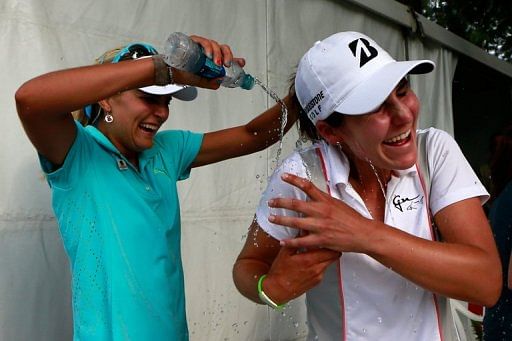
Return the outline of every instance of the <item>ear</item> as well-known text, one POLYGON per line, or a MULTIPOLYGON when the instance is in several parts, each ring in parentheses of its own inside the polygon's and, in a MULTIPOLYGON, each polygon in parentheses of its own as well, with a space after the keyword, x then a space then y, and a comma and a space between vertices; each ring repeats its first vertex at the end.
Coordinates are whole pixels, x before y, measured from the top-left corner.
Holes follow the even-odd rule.
POLYGON ((336 133, 333 127, 332 127, 324 121, 323 120, 316 122, 316 128, 318 132, 324 140, 325 140, 330 144, 334 145, 340 142, 341 137, 340 139, 339 133, 336 133))
POLYGON ((98 103, 102 108, 104 112, 110 112, 112 111, 111 106, 107 100, 105 99, 98 101, 98 103))

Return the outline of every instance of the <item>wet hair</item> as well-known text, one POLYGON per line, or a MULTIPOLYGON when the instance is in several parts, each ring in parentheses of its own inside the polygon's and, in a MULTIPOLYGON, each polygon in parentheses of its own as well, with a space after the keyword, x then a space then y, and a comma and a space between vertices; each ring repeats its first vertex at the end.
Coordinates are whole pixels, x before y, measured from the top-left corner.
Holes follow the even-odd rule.
MULTIPOLYGON (((295 93, 295 86, 294 88, 296 72, 290 76, 289 83, 289 93, 293 94, 292 98, 295 103, 300 109, 298 116, 297 125, 300 137, 303 140, 317 141, 322 139, 316 128, 315 124, 311 121, 302 107, 295 93)), ((336 112, 331 113, 324 121, 325 122, 332 127, 337 127, 341 126, 343 122, 344 114, 336 112)))
POLYGON ((512 179, 512 162, 511 158, 512 152, 512 124, 507 126, 500 132, 494 135, 491 141, 491 157, 490 161, 491 183, 491 198, 495 199, 502 191, 512 179))
MULTIPOLYGON (((86 115, 85 110, 87 109, 82 108, 73 112, 72 114, 75 120, 79 121, 83 126, 91 125, 95 125, 97 121, 103 117, 105 113, 102 107, 97 103, 89 105, 90 115, 86 115)), ((95 64, 111 63, 114 58, 125 46, 121 46, 107 51, 97 58, 95 60, 95 64)))

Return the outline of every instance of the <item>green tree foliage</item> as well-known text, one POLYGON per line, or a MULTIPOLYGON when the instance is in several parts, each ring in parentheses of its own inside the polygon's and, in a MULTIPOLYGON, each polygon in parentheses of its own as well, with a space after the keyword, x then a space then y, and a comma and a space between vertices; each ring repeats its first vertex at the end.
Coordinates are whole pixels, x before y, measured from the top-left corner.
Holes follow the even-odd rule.
POLYGON ((411 7, 417 12, 424 16, 485 50, 503 60, 512 61, 512 0, 449 0, 445 1, 439 0, 397 0, 400 2, 411 7))

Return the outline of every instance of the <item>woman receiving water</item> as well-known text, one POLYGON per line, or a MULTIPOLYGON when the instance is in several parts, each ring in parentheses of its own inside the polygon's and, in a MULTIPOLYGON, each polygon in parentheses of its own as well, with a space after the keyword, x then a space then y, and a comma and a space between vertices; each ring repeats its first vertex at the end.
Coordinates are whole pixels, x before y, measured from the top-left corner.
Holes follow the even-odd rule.
POLYGON ((453 139, 446 132, 435 129, 416 131, 420 104, 407 79, 408 74, 430 73, 435 64, 427 60, 397 62, 370 38, 357 32, 340 32, 316 43, 300 60, 295 80, 296 95, 304 110, 299 117, 302 132, 312 139, 320 139, 309 150, 296 152, 283 161, 271 178, 259 205, 247 240, 234 266, 233 272, 235 284, 242 294, 257 303, 265 303, 277 309, 306 292, 310 340, 450 340, 453 335, 447 303, 449 297, 490 306, 499 298, 501 275, 498 255, 486 217, 481 207, 488 195, 453 139), (320 176, 313 176, 313 169, 320 169, 320 176))

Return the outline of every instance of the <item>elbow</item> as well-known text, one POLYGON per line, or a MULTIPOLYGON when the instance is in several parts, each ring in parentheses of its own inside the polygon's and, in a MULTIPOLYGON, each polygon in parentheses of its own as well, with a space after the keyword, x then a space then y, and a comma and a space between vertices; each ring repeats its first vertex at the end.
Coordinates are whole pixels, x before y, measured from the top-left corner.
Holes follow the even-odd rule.
POLYGON ((499 299, 501 295, 503 287, 503 275, 500 269, 495 276, 493 282, 492 291, 490 295, 489 296, 489 302, 485 302, 488 304, 483 304, 487 307, 490 307, 495 305, 499 299))
POLYGON ((481 305, 485 306, 487 308, 493 307, 498 301, 499 298, 501 294, 501 286, 499 289, 495 291, 491 294, 487 296, 483 301, 482 299, 481 305))
POLYGON ((15 96, 15 101, 18 114, 20 117, 22 119, 28 115, 32 106, 31 101, 33 98, 30 91, 26 85, 27 84, 24 84, 16 91, 15 96))
POLYGON ((502 290, 503 286, 502 281, 502 275, 501 271, 496 271, 495 273, 489 276, 486 286, 485 290, 483 290, 484 294, 482 295, 480 304, 488 308, 494 306, 497 302, 501 295, 502 290))

